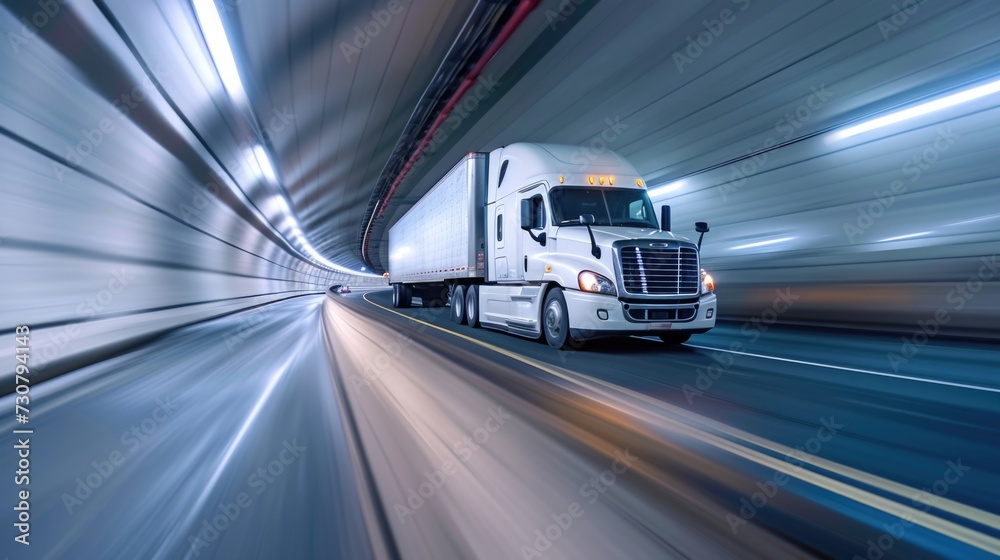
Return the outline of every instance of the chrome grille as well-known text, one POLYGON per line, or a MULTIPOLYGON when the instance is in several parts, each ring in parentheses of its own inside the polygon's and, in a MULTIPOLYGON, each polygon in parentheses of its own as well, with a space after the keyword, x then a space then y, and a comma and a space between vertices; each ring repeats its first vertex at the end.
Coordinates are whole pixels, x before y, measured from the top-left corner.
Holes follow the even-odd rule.
POLYGON ((676 295, 698 295, 700 288, 700 270, 697 249, 690 247, 660 248, 628 246, 620 248, 619 257, 624 291, 631 294, 676 295))

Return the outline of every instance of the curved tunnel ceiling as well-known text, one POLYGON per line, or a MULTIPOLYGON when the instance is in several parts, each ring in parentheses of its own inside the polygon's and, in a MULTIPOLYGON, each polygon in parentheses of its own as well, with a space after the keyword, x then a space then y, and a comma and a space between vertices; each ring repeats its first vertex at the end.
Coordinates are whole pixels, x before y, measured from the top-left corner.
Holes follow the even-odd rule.
MULTIPOLYGON (((743 161, 785 160, 775 167, 744 164, 752 175, 769 174, 754 187, 758 203, 787 192, 791 185, 836 170, 824 179, 837 190, 840 203, 864 200, 872 189, 851 190, 865 174, 864 164, 848 156, 851 141, 837 147, 819 143, 818 134, 905 101, 938 92, 990 74, 989 61, 997 55, 997 6, 946 1, 924 7, 906 21, 907 34, 884 29, 879 23, 895 13, 889 4, 874 2, 751 0, 676 3, 656 1, 542 2, 485 68, 480 87, 467 94, 373 226, 367 264, 361 250, 359 226, 370 218, 368 201, 415 107, 476 4, 470 2, 259 2, 219 3, 253 111, 302 230, 318 251, 335 263, 356 271, 367 265, 384 270, 387 228, 464 153, 521 141, 561 142, 616 150, 633 162, 653 186, 687 177, 685 187, 672 202, 685 222, 708 218, 723 237, 728 225, 754 219, 754 201, 742 201, 737 220, 734 206, 719 204, 743 161), (923 33, 941 14, 947 14, 949 32, 923 33), (808 166, 795 165, 822 154, 827 158, 808 166), (837 157, 853 159, 847 167, 837 157)), ((192 57, 192 50, 204 50, 192 12, 181 4, 113 1, 108 6, 147 64, 186 78, 163 83, 209 142, 225 142, 231 151, 234 139, 252 133, 230 109, 217 84, 203 83, 216 109, 211 111, 190 89, 189 79, 204 80, 204 61, 192 57)), ((890 157, 916 141, 899 138, 879 144, 880 157, 890 157)))

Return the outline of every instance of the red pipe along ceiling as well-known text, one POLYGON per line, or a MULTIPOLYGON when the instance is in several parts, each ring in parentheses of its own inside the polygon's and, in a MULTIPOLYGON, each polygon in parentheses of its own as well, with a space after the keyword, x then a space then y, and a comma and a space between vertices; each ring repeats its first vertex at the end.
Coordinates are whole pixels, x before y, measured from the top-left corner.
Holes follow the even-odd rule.
POLYGON ((461 84, 432 124, 414 152, 407 160, 399 174, 395 179, 385 197, 380 203, 378 212, 373 220, 369 224, 364 246, 364 254, 367 255, 371 231, 375 220, 382 216, 397 188, 407 175, 430 142, 434 134, 443 124, 453 110, 464 96, 475 84, 481 73, 489 62, 504 45, 532 11, 540 4, 540 0, 522 0, 510 18, 491 45, 472 69, 463 79, 461 84))

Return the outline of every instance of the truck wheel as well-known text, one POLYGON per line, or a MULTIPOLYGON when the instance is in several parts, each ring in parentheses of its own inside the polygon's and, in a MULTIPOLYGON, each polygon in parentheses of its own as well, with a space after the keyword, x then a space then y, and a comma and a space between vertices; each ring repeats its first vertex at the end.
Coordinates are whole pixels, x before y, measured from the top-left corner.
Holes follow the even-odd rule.
POLYGON ((412 303, 412 286, 405 284, 399 284, 400 289, 399 302, 399 308, 409 308, 412 303))
POLYGON ((665 343, 669 345, 678 345, 688 341, 692 335, 688 333, 678 333, 676 334, 662 334, 658 337, 665 343))
POLYGON ((567 308, 561 288, 552 288, 546 296, 542 311, 543 330, 546 340, 551 347, 558 349, 570 349, 572 341, 569 335, 569 325, 567 308))
POLYGON ((468 325, 474 328, 480 328, 479 312, 478 305, 479 290, 477 285, 472 285, 468 287, 466 296, 465 309, 465 313, 468 325))
POLYGON ((450 299, 451 313, 451 318, 453 322, 460 325, 464 323, 466 318, 465 301, 465 288, 461 285, 456 285, 453 291, 450 299))
POLYGON ((398 308, 402 307, 401 302, 401 285, 397 283, 392 284, 392 304, 394 308, 398 308))

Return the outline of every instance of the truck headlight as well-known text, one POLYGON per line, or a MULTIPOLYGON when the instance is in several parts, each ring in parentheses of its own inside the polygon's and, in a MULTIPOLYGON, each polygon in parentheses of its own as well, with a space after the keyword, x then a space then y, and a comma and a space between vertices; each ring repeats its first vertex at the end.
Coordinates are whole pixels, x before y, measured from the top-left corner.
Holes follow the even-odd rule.
POLYGON ((603 293, 613 295, 617 295, 617 291, 613 282, 604 276, 591 271, 584 271, 579 274, 578 279, 579 286, 581 290, 589 292, 603 293))
POLYGON ((715 282, 713 277, 703 269, 701 269, 702 291, 704 293, 714 293, 715 289, 715 282))

